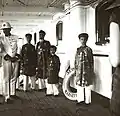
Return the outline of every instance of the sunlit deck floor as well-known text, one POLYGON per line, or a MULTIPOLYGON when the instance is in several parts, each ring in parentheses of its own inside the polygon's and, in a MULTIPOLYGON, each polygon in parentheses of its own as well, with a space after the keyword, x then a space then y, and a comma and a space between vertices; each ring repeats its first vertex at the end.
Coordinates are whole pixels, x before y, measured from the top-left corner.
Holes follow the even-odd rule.
POLYGON ((66 98, 63 94, 61 90, 61 92, 59 97, 49 96, 46 97, 45 95, 45 91, 42 92, 38 91, 28 91, 30 92, 17 91, 17 94, 18 98, 14 100, 15 101, 11 104, 0 104, 0 116, 110 116, 109 113, 108 108, 105 107, 109 107, 105 104, 99 104, 97 101, 99 100, 93 100, 93 103, 89 106, 76 106, 76 102, 75 101, 71 101, 66 98))

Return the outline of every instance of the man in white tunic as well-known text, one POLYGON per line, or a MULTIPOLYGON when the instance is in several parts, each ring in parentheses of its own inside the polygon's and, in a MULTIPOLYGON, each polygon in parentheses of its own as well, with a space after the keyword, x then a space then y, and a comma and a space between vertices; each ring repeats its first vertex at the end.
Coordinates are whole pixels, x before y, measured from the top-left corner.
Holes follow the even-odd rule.
POLYGON ((20 51, 18 45, 18 37, 15 35, 11 34, 11 28, 12 28, 10 24, 8 22, 4 22, 2 25, 1 29, 3 30, 3 35, 0 37, 2 46, 3 46, 2 52, 2 56, 3 60, 2 59, 3 65, 3 93, 5 100, 5 102, 8 102, 13 95, 13 98, 16 94, 15 92, 16 86, 16 81, 18 74, 18 63, 20 59, 20 54, 19 56, 20 51))

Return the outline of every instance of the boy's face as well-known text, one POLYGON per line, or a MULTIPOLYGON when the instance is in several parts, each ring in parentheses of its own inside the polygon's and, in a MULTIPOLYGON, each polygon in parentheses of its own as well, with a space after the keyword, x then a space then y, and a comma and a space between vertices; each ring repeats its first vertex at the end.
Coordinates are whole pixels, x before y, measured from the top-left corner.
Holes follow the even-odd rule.
POLYGON ((28 43, 30 43, 32 38, 29 36, 27 36, 26 39, 28 43))
POLYGON ((80 41, 82 45, 86 45, 87 39, 84 37, 80 37, 80 41))
POLYGON ((55 54, 56 50, 54 48, 50 48, 50 54, 53 55, 55 54))

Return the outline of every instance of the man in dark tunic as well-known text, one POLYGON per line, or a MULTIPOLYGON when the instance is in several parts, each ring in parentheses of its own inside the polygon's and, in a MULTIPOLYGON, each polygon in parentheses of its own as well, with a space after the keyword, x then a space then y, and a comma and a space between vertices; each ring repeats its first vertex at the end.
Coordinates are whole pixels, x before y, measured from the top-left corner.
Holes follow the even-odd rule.
POLYGON ((94 68, 93 64, 94 66, 93 56, 92 49, 86 45, 86 43, 88 39, 88 34, 86 33, 82 33, 78 36, 81 43, 81 45, 78 49, 77 47, 77 50, 75 58, 75 70, 76 76, 77 92, 77 101, 79 105, 79 103, 83 103, 85 102, 86 104, 90 104, 91 102, 91 89, 93 74, 93 69, 94 71, 93 66, 94 68), (85 93, 85 97, 84 95, 85 93))
POLYGON ((58 88, 59 78, 60 65, 60 61, 59 58, 55 53, 57 49, 56 46, 52 45, 50 48, 50 53, 47 64, 47 76, 48 78, 47 83, 48 81, 47 86, 47 90, 46 95, 52 95, 53 93, 54 96, 58 96, 59 92, 58 88))
POLYGON ((35 78, 36 72, 37 58, 36 54, 35 45, 34 47, 31 43, 32 35, 30 34, 26 34, 27 44, 26 44, 22 46, 21 55, 22 60, 21 61, 21 66, 23 73, 23 75, 25 75, 23 82, 24 82, 24 89, 23 87, 24 91, 28 90, 28 79, 29 79, 28 77, 32 78, 31 79, 31 89, 35 89, 35 78))
POLYGON ((39 42, 38 42, 36 47, 37 55, 37 71, 38 83, 38 87, 40 90, 46 88, 47 76, 46 77, 47 65, 48 56, 50 53, 50 42, 46 40, 44 40, 44 38, 46 34, 43 30, 40 30, 39 33, 39 42))

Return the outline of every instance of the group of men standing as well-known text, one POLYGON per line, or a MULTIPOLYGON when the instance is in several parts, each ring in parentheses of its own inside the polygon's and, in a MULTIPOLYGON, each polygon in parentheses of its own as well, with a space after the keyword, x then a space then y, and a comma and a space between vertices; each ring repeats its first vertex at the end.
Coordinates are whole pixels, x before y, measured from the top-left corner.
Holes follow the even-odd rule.
POLYGON ((31 44, 32 35, 28 33, 28 34, 25 35, 27 42, 27 43, 22 46, 22 50, 19 46, 18 43, 18 37, 15 35, 11 34, 11 27, 10 23, 6 22, 4 23, 3 23, 1 28, 3 31, 3 33, 1 37, 0 38, 0 50, 1 48, 0 55, 2 56, 3 76, 3 92, 4 100, 5 102, 9 102, 12 98, 16 97, 16 83, 17 79, 19 76, 19 74, 23 74, 25 76, 23 82, 24 80, 24 88, 22 89, 27 90, 28 88, 28 77, 32 78, 31 79, 31 89, 35 89, 36 85, 36 81, 35 78, 37 75, 38 79, 38 89, 40 89, 47 88, 46 95, 52 95, 52 94, 56 96, 59 94, 58 87, 59 76, 58 76, 60 68, 60 62, 59 58, 55 53, 57 49, 56 46, 52 45, 50 45, 50 42, 46 40, 44 40, 46 33, 42 30, 39 31, 39 41, 37 44, 36 49, 35 46, 31 44))
MULTIPOLYGON (((42 30, 39 31, 39 41, 36 46, 35 48, 35 46, 31 44, 32 37, 33 36, 29 33, 25 35, 27 42, 27 43, 23 45, 21 50, 18 44, 18 37, 12 34, 11 33, 11 26, 8 22, 4 22, 6 23, 3 23, 1 29, 3 30, 3 34, 0 38, 1 44, 1 51, 0 53, 2 57, 3 69, 3 84, 4 88, 3 93, 5 100, 5 102, 8 102, 11 98, 16 96, 16 81, 20 74, 24 75, 23 83, 23 89, 24 91, 28 90, 28 79, 30 76, 31 80, 31 89, 35 90, 36 88, 36 78, 34 77, 38 77, 38 89, 43 90, 41 89, 47 88, 46 93, 46 95, 51 95, 58 96, 59 92, 58 87, 60 66, 60 62, 59 58, 55 53, 57 49, 55 45, 50 45, 50 42, 44 39, 46 33, 42 30)), ((92 76, 94 75, 90 75, 93 73, 93 58, 92 49, 86 45, 86 43, 88 39, 88 35, 87 33, 83 33, 78 36, 78 37, 82 45, 77 50, 75 58, 75 71, 76 75, 77 92, 77 98, 78 104, 85 102, 86 104, 90 104, 91 102, 91 94, 92 76), (84 88, 85 90, 85 97, 84 94, 84 88)))

